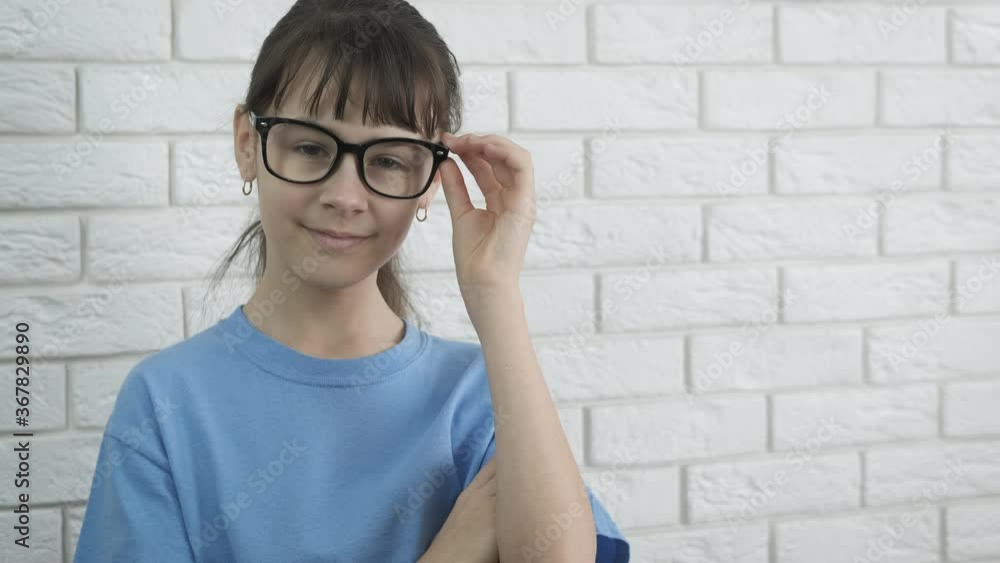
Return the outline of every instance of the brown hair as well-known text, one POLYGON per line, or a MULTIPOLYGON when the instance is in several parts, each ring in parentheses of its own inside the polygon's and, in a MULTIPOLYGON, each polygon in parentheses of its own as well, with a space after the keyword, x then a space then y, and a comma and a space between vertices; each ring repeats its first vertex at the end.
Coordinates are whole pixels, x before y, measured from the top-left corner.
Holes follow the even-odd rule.
MULTIPOLYGON (((313 67, 307 83, 313 85, 307 108, 315 116, 331 81, 336 86, 355 84, 352 79, 357 73, 363 94, 362 122, 400 127, 432 138, 438 130, 453 132, 461 128, 461 102, 458 61, 433 26, 414 7, 402 0, 298 0, 274 27, 264 41, 253 68, 247 93, 241 109, 260 114, 271 108, 280 108, 289 88, 303 67, 313 67)), ((249 269, 257 283, 261 281, 266 264, 266 239, 260 219, 255 219, 242 233, 212 277, 209 293, 218 285, 237 256, 247 248, 249 269)), ((387 304, 400 318, 407 318, 413 310, 399 273, 400 259, 397 253, 377 272, 377 285, 387 304)), ((348 87, 339 87, 335 105, 335 118, 342 119, 350 93, 348 87)))

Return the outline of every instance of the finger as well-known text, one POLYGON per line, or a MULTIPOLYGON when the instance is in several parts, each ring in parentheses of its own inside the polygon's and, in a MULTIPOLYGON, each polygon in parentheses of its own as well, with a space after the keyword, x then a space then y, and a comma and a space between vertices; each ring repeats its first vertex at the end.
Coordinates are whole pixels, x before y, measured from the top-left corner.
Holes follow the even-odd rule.
POLYGON ((473 175, 479 188, 488 200, 494 199, 490 194, 498 192, 503 189, 502 184, 497 180, 494 169, 485 157, 484 145, 481 141, 481 137, 472 134, 468 134, 460 137, 450 137, 449 149, 457 154, 473 175))
POLYGON ((474 208, 469 195, 469 191, 461 172, 456 162, 451 159, 445 159, 442 163, 440 167, 442 178, 442 186, 453 223, 466 213, 473 210, 474 208))
POLYGON ((504 209, 532 219, 536 216, 533 164, 529 151, 505 138, 497 135, 486 135, 470 142, 474 146, 482 146, 481 158, 488 162, 500 186, 505 190, 503 195, 504 209))
POLYGON ((533 186, 533 164, 530 152, 505 137, 498 135, 483 135, 477 139, 479 143, 484 144, 483 151, 487 159, 493 167, 497 178, 504 188, 514 188, 528 186, 533 186))
POLYGON ((463 161, 472 173, 481 192, 485 198, 487 210, 498 214, 504 212, 504 206, 503 199, 500 192, 503 188, 496 179, 492 168, 488 162, 483 158, 470 154, 462 156, 463 161))
POLYGON ((497 495, 498 485, 498 480, 495 476, 489 480, 485 486, 486 489, 489 495, 494 497, 497 495))

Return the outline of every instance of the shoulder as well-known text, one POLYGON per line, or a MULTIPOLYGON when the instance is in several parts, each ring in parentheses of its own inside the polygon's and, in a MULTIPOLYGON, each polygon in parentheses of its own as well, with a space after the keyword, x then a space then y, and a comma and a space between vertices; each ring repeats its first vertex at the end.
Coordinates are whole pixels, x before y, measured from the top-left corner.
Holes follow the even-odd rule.
POLYGON ((430 372, 438 383, 454 386, 480 386, 486 383, 485 363, 482 348, 479 342, 466 341, 433 335, 425 332, 429 341, 423 364, 430 372))
POLYGON ((218 363, 226 354, 222 335, 215 325, 145 356, 131 369, 123 384, 123 391, 126 384, 153 389, 166 385, 175 385, 182 379, 194 375, 198 367, 218 363))
POLYGON ((113 409, 105 427, 105 432, 128 442, 127 437, 138 431, 148 434, 157 430, 166 419, 177 414, 180 408, 197 388, 196 379, 204 375, 207 366, 217 363, 221 352, 219 336, 212 326, 203 331, 148 354, 131 367, 123 379, 116 396, 113 409))

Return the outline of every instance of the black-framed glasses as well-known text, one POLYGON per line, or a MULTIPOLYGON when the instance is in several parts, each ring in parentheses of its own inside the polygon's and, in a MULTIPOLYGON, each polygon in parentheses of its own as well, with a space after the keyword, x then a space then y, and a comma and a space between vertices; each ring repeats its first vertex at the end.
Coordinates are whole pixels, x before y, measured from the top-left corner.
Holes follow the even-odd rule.
POLYGON ((449 148, 444 145, 423 140, 403 137, 391 137, 375 139, 361 144, 347 143, 325 128, 314 123, 283 117, 261 117, 250 111, 250 122, 261 136, 263 158, 266 169, 275 176, 288 182, 304 184, 320 182, 332 174, 343 153, 354 153, 359 175, 366 187, 382 196, 399 199, 411 199, 421 196, 428 189, 439 166, 449 156, 449 148))

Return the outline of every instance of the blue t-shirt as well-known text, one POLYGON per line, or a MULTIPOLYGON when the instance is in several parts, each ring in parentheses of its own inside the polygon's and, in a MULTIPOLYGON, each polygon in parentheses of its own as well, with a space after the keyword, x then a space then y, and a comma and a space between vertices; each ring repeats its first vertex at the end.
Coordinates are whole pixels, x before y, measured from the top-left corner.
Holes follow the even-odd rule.
MULTIPOLYGON (((143 358, 126 376, 105 429, 75 556, 74 563, 165 562, 413 563, 424 553, 447 518, 458 496, 495 452, 494 418, 481 345, 433 337, 407 320, 403 341, 377 354, 355 359, 323 359, 301 353, 257 330, 240 307, 204 331, 143 358)), ((628 562, 630 545, 588 486, 597 535, 598 563, 628 562)))

